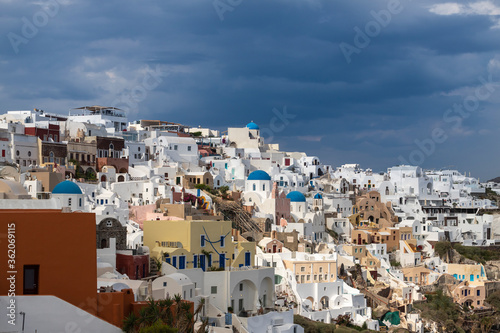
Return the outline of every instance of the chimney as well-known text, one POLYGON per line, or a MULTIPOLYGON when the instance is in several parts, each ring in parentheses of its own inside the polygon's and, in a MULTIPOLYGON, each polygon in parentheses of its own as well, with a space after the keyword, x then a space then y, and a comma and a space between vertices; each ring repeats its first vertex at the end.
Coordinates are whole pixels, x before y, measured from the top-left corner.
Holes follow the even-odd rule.
POLYGON ((274 199, 278 198, 279 194, 278 187, 278 183, 276 182, 273 183, 272 195, 272 199, 274 199))

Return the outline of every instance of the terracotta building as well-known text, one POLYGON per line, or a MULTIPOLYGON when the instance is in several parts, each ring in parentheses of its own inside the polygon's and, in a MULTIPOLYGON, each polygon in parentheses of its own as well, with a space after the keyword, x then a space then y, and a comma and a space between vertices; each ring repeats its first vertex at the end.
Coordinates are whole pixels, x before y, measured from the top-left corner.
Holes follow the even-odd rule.
POLYGON ((60 126, 57 124, 53 124, 49 123, 45 126, 41 126, 35 123, 25 124, 25 134, 28 135, 37 136, 41 140, 45 142, 51 141, 54 142, 60 142, 60 126))
POLYGON ((124 138, 104 137, 100 137, 88 137, 84 140, 90 140, 95 139, 96 147, 97 171, 101 172, 103 166, 113 166, 118 173, 127 173, 128 171, 129 162, 128 158, 122 158, 122 151, 125 147, 124 138))
POLYGON ((126 274, 130 279, 135 280, 139 280, 145 278, 149 276, 149 271, 150 259, 149 255, 145 254, 137 254, 139 255, 121 253, 117 253, 116 258, 116 270, 122 274, 126 274))
MULTIPOLYGON (((10 269, 16 271, 15 278, 15 292, 16 296, 27 295, 53 295, 79 307, 85 303, 85 310, 96 315, 96 279, 97 269, 95 243, 95 215, 90 213, 65 213, 59 210, 37 210, 0 210, 0 222, 3 231, 14 230, 15 234, 15 266, 10 269)), ((8 295, 10 286, 7 279, 11 274, 6 268, 0 272, 0 295, 8 295)), ((0 240, 0 259, 2 263, 8 263, 8 238, 3 236, 0 240)))

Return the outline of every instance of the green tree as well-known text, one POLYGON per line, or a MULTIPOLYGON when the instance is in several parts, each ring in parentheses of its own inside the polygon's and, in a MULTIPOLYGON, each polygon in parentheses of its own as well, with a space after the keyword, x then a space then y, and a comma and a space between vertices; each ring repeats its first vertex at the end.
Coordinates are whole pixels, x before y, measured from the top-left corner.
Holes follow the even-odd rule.
MULTIPOLYGON (((129 333, 171 332, 186 333, 194 333, 194 322, 195 316, 202 312, 203 306, 199 307, 198 314, 192 314, 191 309, 192 303, 183 301, 180 295, 175 295, 174 299, 168 297, 165 299, 156 301, 149 298, 146 306, 139 311, 139 316, 132 313, 124 319, 122 331, 129 333)), ((207 322, 202 320, 202 327, 206 327, 207 322)))
POLYGON ((141 333, 176 333, 179 331, 175 328, 173 328, 161 322, 161 320, 158 320, 152 325, 148 327, 143 328, 138 332, 141 333))

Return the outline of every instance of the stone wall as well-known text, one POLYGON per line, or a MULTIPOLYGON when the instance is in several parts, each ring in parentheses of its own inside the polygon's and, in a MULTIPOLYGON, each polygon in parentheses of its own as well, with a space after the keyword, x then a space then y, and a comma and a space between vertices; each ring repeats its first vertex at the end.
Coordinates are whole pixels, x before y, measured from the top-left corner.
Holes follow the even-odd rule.
POLYGON ((107 248, 109 246, 109 242, 110 238, 116 238, 116 250, 126 250, 127 231, 126 227, 122 226, 120 222, 116 219, 112 218, 104 218, 96 227, 96 248, 99 249, 107 248))

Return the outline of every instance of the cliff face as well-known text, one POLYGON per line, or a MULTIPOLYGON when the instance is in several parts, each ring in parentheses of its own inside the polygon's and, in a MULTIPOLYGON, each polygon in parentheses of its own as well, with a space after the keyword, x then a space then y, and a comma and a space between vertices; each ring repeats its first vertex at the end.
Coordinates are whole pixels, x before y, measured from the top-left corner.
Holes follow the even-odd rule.
POLYGON ((474 261, 464 257, 458 252, 454 249, 452 248, 447 251, 447 252, 443 259, 446 263, 459 264, 476 264, 478 263, 474 261))
POLYGON ((496 212, 491 215, 493 215, 492 228, 493 238, 496 240, 500 240, 500 212, 496 212))
POLYGON ((496 280, 498 281, 500 277, 500 260, 492 261, 494 260, 490 261, 489 261, 484 265, 486 274, 488 279, 491 280, 496 280))

